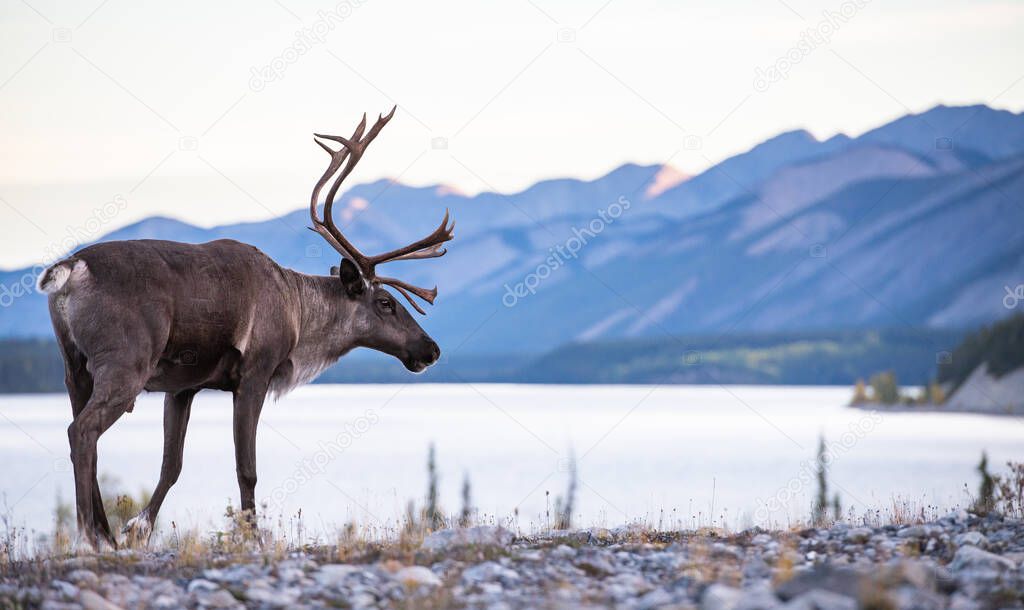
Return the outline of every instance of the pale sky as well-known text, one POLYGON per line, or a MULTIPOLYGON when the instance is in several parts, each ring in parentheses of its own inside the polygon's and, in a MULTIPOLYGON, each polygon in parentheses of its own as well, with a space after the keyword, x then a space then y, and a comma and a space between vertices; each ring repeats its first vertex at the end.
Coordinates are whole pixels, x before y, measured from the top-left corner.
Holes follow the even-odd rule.
POLYGON ((397 102, 399 111, 350 179, 353 184, 387 176, 415 185, 445 183, 466 192, 521 189, 540 179, 564 176, 594 178, 625 162, 666 163, 692 174, 784 130, 804 127, 822 139, 839 132, 855 135, 911 111, 920 112, 936 104, 987 104, 1019 112, 1024 106, 1024 2, 869 0, 828 1, 790 0, 671 2, 664 0, 506 0, 502 1, 286 0, 143 2, 124 0, 11 0, 0 5, 0 226, 0 268, 36 262, 72 228, 79 232, 105 203, 121 197, 117 214, 93 226, 93 237, 155 213, 202 225, 266 218, 306 205, 310 188, 325 166, 326 156, 311 142, 312 131, 349 134, 364 110, 374 115, 397 102), (755 74, 789 53, 798 59, 778 82, 755 88, 755 74), (268 64, 278 68, 273 81, 253 77, 268 64), (432 148, 434 138, 447 138, 447 149, 432 148), (803 37, 808 29, 826 33, 814 39, 803 37))

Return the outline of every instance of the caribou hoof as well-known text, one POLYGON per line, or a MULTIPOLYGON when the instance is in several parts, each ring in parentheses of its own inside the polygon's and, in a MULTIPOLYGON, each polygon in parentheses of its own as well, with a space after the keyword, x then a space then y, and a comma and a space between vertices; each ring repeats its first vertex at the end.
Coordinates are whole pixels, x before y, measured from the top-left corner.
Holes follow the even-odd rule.
POLYGON ((94 555, 114 552, 116 549, 111 545, 109 541, 102 537, 98 537, 96 541, 91 540, 88 536, 78 534, 72 546, 71 553, 76 556, 89 555, 94 555))
POLYGON ((146 545, 149 541, 153 528, 153 524, 148 514, 144 511, 127 522, 122 529, 122 532, 125 536, 124 544, 128 546, 146 545))

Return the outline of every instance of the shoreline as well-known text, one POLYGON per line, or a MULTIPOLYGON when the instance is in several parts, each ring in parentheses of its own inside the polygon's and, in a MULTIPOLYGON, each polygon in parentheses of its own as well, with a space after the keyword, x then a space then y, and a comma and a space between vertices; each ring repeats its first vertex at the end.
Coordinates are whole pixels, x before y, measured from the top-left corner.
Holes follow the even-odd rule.
POLYGON ((882 413, 933 413, 987 415, 1003 417, 1019 417, 1024 416, 1024 408, 999 411, 980 407, 951 407, 947 405, 937 405, 932 403, 908 405, 899 403, 891 404, 868 402, 847 404, 849 408, 867 411, 876 411, 882 413))

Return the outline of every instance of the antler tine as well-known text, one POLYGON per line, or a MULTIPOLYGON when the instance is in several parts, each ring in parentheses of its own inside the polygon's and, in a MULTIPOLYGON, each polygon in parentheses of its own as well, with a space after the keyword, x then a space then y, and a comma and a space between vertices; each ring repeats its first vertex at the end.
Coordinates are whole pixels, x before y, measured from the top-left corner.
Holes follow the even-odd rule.
MULTIPOLYGON (((361 158, 367 147, 377 136, 394 115, 397 106, 393 106, 388 116, 380 115, 374 125, 363 138, 361 129, 359 135, 350 141, 340 137, 330 138, 341 143, 349 151, 350 157, 344 169, 339 173, 326 197, 325 206, 333 205, 334 198, 341 185, 361 158)), ((366 118, 365 112, 361 126, 365 126, 366 118)))
MULTIPOLYGON (((320 146, 324 150, 333 157, 336 152, 315 137, 314 142, 320 146)), ((321 137, 323 136, 318 136, 318 133, 313 136, 321 137)))
POLYGON ((415 286, 394 278, 376 276, 375 269, 377 264, 398 260, 410 260, 442 257, 446 252, 442 244, 454 238, 454 223, 447 208, 439 226, 428 236, 404 247, 382 254, 368 257, 358 250, 337 227, 333 218, 333 206, 340 186, 361 159, 366 149, 395 114, 398 106, 394 106, 387 115, 380 114, 372 127, 366 132, 367 119, 365 113, 351 138, 324 134, 315 134, 315 142, 331 155, 331 161, 326 171, 316 184, 311 195, 310 212, 313 225, 311 229, 319 234, 343 256, 353 261, 360 269, 365 279, 380 284, 391 286, 407 299, 412 307, 421 314, 425 315, 425 310, 412 298, 415 296, 430 304, 434 304, 437 294, 437 288, 427 289, 415 286), (322 218, 317 215, 317 203, 320 191, 336 173, 335 179, 325 198, 322 218), (342 148, 336 151, 320 139, 341 143, 342 148))
POLYGON ((429 258, 443 256, 446 250, 439 248, 442 244, 454 238, 454 220, 449 226, 450 210, 446 209, 445 215, 440 224, 433 232, 424 238, 403 247, 381 254, 370 257, 370 262, 374 265, 397 260, 403 260, 429 258))
POLYGON ((382 284, 385 284, 393 287, 403 295, 418 312, 425 315, 425 311, 412 299, 409 293, 411 293, 432 305, 437 295, 437 290, 436 286, 429 290, 409 284, 396 278, 382 277, 377 277, 376 280, 382 284))
MULTIPOLYGON (((333 211, 334 195, 339 182, 335 183, 325 200, 322 220, 317 216, 316 209, 319 192, 329 179, 348 158, 350 160, 343 171, 347 174, 354 164, 350 158, 352 149, 350 141, 340 136, 321 134, 314 134, 316 143, 331 154, 332 160, 327 170, 314 189, 310 205, 311 216, 313 223, 313 230, 319 234, 343 256, 353 261, 366 273, 367 267, 367 257, 350 242, 336 226, 333 220, 333 211), (336 152, 316 138, 324 138, 342 143, 343 147, 336 152)), ((352 136, 351 141, 360 142, 366 127, 366 114, 364 113, 352 136)))
MULTIPOLYGON (((316 225, 323 222, 317 217, 316 211, 316 207, 320 191, 330 178, 338 169, 345 160, 349 154, 348 148, 344 147, 337 151, 335 151, 316 138, 336 138, 336 136, 329 136, 314 133, 314 140, 320 147, 331 155, 332 159, 327 169, 316 184, 312 192, 310 208, 312 219, 316 225)), ((365 130, 366 120, 365 112, 363 118, 357 126, 353 134, 353 139, 359 140, 365 130)))
MULTIPOLYGON (((358 141, 362 136, 365 129, 367 118, 366 113, 364 112, 361 120, 353 134, 352 139, 350 140, 340 136, 314 133, 314 136, 318 138, 323 138, 341 143, 345 147, 342 150, 350 149, 352 145, 352 140, 358 141)), ((328 149, 333 154, 336 152, 328 149)))
POLYGON ((410 304, 416 311, 422 315, 426 315, 426 313, 415 301, 408 292, 399 286, 392 286, 402 294, 410 304))
POLYGON ((402 255, 389 260, 388 262, 403 260, 415 260, 440 257, 446 254, 447 250, 441 247, 441 243, 436 245, 431 246, 422 250, 402 255))

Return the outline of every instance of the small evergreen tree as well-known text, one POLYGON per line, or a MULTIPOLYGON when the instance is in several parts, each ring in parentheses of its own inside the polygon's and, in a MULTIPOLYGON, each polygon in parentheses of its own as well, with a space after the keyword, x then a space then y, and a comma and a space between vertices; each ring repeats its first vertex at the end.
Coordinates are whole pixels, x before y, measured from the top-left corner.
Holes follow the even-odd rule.
POLYGON ((973 509, 977 514, 986 514, 992 510, 995 502, 994 494, 995 490, 995 481, 993 477, 987 470, 987 455, 984 451, 977 469, 981 477, 978 496, 973 509))
POLYGON ((462 509, 459 523, 461 527, 469 527, 471 524, 472 511, 471 492, 470 481, 468 473, 465 473, 462 489, 462 509))
POLYGON ((819 442, 816 460, 817 488, 817 494, 812 517, 815 526, 819 527, 825 525, 829 506, 828 501, 827 482, 826 445, 823 435, 819 437, 819 442))
POLYGON ((434 443, 430 443, 428 451, 428 461, 427 465, 428 475, 428 489, 424 516, 426 522, 432 530, 436 530, 444 528, 445 524, 443 514, 439 506, 438 494, 439 478, 436 466, 434 443))
POLYGON ((854 389, 854 394, 850 404, 857 405, 867 403, 869 400, 863 379, 857 379, 854 389))
POLYGON ((886 371, 875 375, 871 377, 870 382, 873 392, 873 399, 877 402, 884 404, 897 404, 900 400, 900 396, 899 389, 894 372, 890 371, 886 371))
POLYGON ((556 529, 571 529, 577 483, 577 469, 574 454, 570 449, 569 466, 569 481, 566 495, 564 499, 560 497, 556 499, 555 507, 557 520, 556 525, 556 529))

